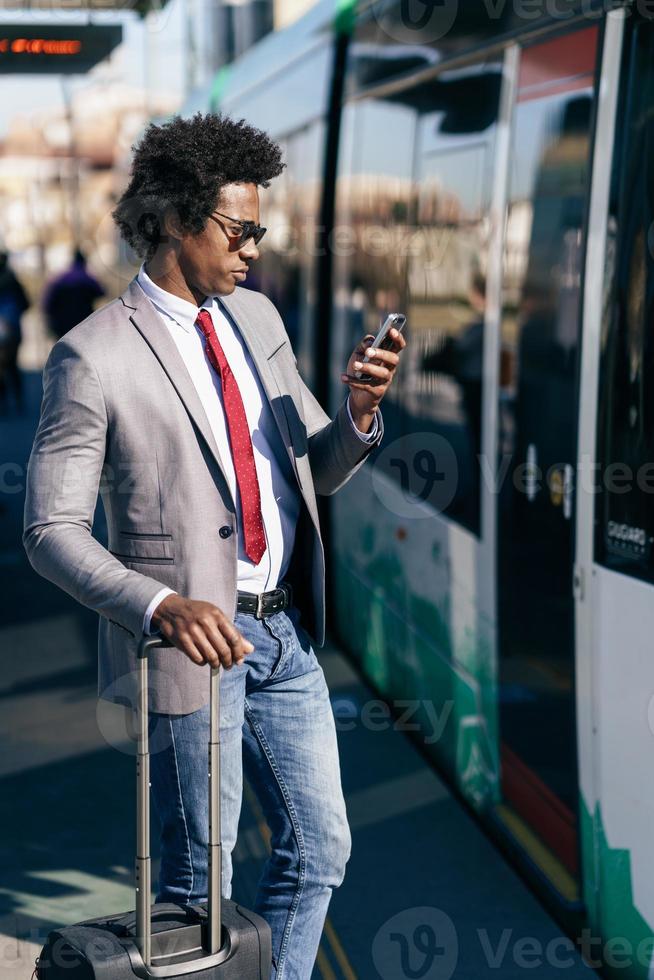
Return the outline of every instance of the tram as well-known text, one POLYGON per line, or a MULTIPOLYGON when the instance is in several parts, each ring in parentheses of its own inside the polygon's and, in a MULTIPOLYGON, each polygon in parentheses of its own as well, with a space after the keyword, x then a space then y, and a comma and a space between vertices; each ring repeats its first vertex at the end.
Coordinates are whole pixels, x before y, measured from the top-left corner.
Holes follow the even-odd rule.
POLYGON ((335 629, 376 690, 421 727, 414 737, 570 930, 582 922, 605 941, 621 941, 613 972, 624 978, 653 976, 654 890, 650 833, 654 815, 654 186, 654 22, 640 6, 562 0, 561 4, 421 4, 384 0, 351 6, 320 0, 300 21, 262 41, 222 72, 188 109, 219 109, 263 128, 282 145, 287 169, 261 196, 263 223, 270 228, 251 285, 268 294, 282 313, 304 378, 332 413, 346 394, 338 376, 355 342, 389 311, 405 312, 407 344, 399 374, 382 405, 387 437, 363 469, 328 503, 335 629))

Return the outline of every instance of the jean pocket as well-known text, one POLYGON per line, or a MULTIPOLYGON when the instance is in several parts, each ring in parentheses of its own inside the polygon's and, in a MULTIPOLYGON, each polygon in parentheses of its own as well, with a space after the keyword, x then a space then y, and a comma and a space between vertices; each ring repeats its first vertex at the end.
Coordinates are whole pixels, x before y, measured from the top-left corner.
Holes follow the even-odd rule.
POLYGON ((293 631, 295 635, 293 639, 306 654, 310 654, 312 651, 311 640, 309 635, 301 623, 301 610, 295 605, 291 605, 286 611, 286 615, 291 622, 293 631))
POLYGON ((282 621, 282 613, 277 613, 270 617, 263 617, 262 623, 270 635, 276 650, 275 660, 268 675, 268 679, 273 679, 278 675, 287 660, 292 648, 291 638, 287 630, 283 628, 282 621), (272 624, 270 620, 274 621, 272 624))

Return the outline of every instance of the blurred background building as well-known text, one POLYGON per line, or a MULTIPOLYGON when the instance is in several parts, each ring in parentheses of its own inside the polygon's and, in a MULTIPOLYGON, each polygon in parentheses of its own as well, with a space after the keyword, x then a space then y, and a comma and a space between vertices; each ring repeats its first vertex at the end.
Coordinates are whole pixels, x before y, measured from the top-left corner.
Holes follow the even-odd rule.
POLYGON ((28 371, 41 368, 53 340, 40 315, 40 300, 47 282, 69 264, 76 246, 84 251, 90 268, 102 281, 109 298, 120 293, 133 273, 116 234, 110 212, 128 176, 131 149, 149 120, 160 121, 192 103, 197 94, 219 87, 224 68, 266 34, 291 23, 306 11, 313 0, 170 0, 166 2, 106 0, 65 3, 65 9, 53 9, 49 3, 4 1, 0 6, 0 27, 16 50, 21 34, 69 36, 93 26, 117 28, 119 39, 92 67, 70 63, 60 67, 53 54, 48 65, 35 55, 21 64, 17 53, 12 63, 0 62, 4 98, 0 107, 0 248, 9 252, 12 266, 33 302, 25 318, 19 364, 28 371))

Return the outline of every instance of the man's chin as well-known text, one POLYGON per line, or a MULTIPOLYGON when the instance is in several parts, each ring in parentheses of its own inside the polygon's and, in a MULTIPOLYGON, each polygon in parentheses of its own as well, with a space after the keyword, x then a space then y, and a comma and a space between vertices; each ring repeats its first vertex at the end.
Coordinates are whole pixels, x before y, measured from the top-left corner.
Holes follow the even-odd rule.
POLYGON ((227 280, 221 283, 212 293, 212 295, 231 295, 235 290, 237 283, 233 277, 229 276, 227 280))

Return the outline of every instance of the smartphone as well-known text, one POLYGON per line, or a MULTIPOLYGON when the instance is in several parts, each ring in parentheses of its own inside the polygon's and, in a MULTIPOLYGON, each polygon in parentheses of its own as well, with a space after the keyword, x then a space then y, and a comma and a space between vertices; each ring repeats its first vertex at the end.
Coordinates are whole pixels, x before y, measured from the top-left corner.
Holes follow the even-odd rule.
MULTIPOLYGON (((406 322, 406 317, 398 313, 393 313, 388 315, 375 338, 368 346, 374 349, 391 349, 394 340, 389 335, 390 328, 395 328, 401 332, 406 322)), ((358 380, 366 382, 374 379, 371 375, 366 375, 360 370, 354 372, 354 376, 358 380)), ((362 363, 365 363, 371 359, 367 355, 362 359, 362 363)))

